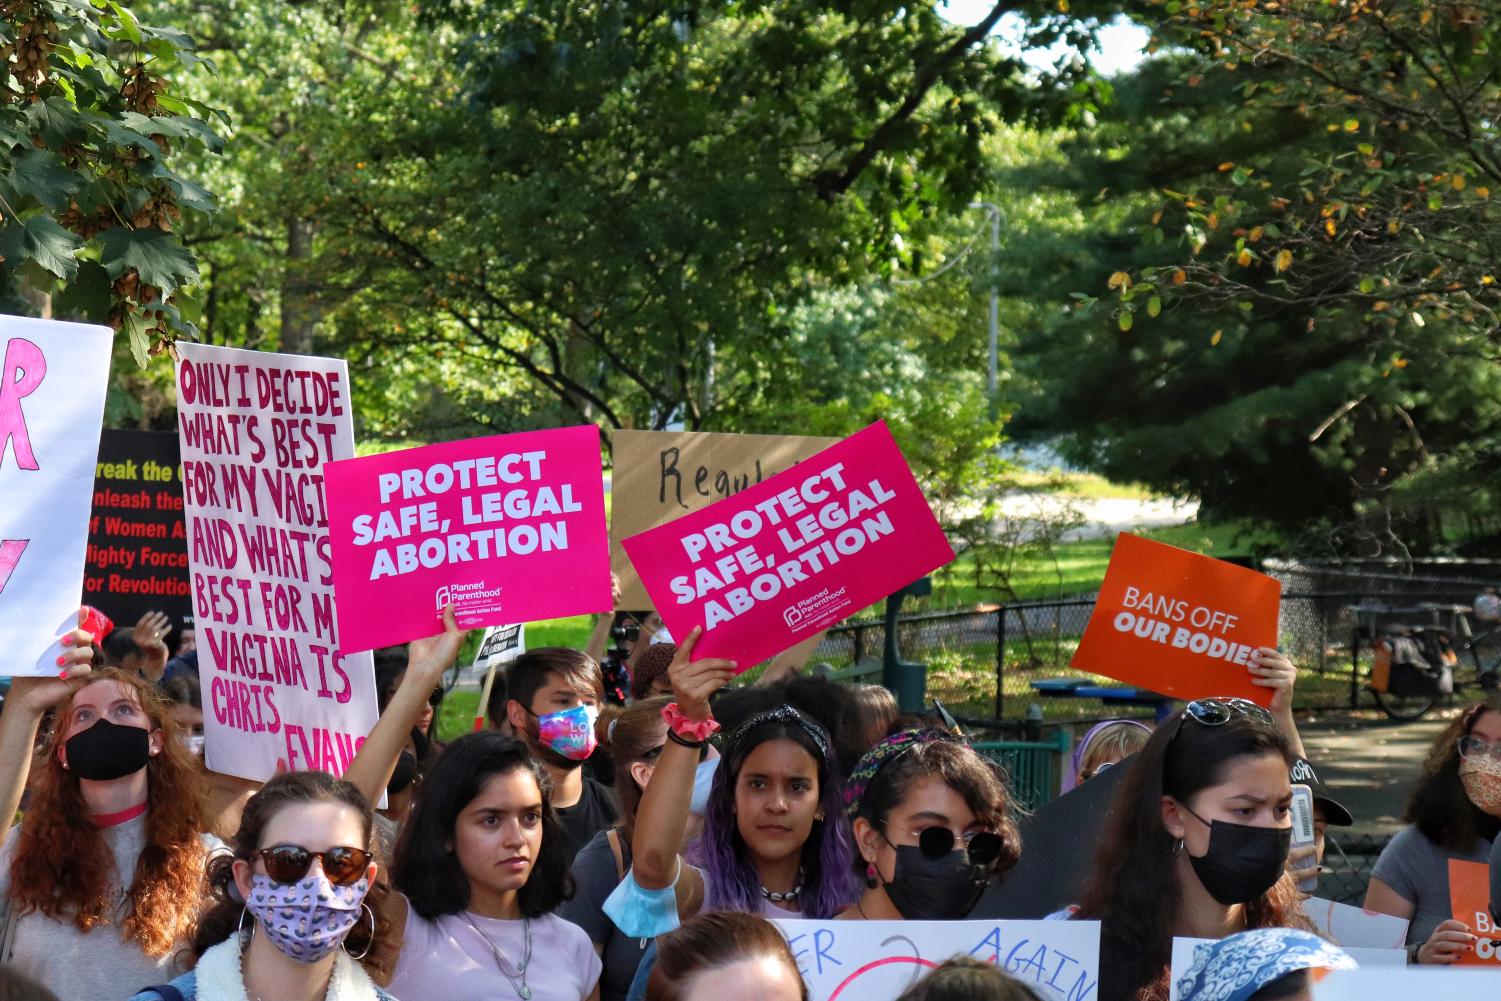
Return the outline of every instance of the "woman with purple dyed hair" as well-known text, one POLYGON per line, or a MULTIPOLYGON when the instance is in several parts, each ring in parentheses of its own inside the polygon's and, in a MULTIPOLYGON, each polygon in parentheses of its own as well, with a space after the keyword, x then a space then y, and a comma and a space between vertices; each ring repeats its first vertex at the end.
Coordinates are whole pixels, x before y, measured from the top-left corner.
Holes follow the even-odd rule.
POLYGON ((678 853, 688 816, 700 746, 719 728, 710 711, 709 697, 733 678, 735 664, 721 659, 690 660, 700 631, 695 629, 679 648, 668 670, 677 701, 663 709, 668 739, 637 811, 631 871, 603 908, 625 935, 644 937, 661 935, 702 910, 747 911, 774 917, 833 918, 859 895, 852 865, 853 843, 845 813, 838 765, 826 730, 790 706, 780 706, 745 720, 726 741, 708 800, 702 834, 689 853, 695 864, 686 865, 678 853))

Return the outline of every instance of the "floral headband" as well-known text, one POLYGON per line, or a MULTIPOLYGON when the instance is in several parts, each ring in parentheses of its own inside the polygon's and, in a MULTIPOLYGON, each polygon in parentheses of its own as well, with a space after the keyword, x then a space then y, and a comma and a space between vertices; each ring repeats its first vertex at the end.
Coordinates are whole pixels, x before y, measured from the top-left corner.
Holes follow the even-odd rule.
POLYGON ((751 730, 769 723, 791 723, 802 729, 818 747, 823 757, 828 760, 830 742, 827 732, 817 723, 807 717, 791 706, 785 704, 755 715, 744 721, 732 734, 727 748, 737 746, 751 730))
POLYGON ((884 766, 914 747, 935 742, 960 743, 951 733, 934 728, 901 731, 885 738, 863 755, 847 779, 845 791, 846 810, 851 820, 857 815, 861 801, 869 785, 884 766))

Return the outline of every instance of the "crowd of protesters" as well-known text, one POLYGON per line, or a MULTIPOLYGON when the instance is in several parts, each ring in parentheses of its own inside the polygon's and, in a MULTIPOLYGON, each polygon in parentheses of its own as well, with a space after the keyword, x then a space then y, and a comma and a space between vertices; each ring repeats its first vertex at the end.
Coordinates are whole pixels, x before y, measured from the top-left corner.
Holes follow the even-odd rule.
MULTIPOLYGON (((376 656, 380 719, 342 777, 295 771, 255 784, 206 772, 191 632, 154 615, 98 645, 82 629, 66 634, 59 678, 14 678, 0 714, 0 813, 20 819, 0 843, 0 997, 73 1001, 449 1001, 517 997, 520 1001, 806 999, 809 991, 775 919, 959 921, 1035 847, 1024 843, 1004 772, 940 719, 902 714, 885 688, 839 684, 799 673, 812 644, 778 658, 753 685, 740 685, 735 662, 694 656, 697 630, 674 644, 654 615, 603 620, 585 649, 541 648, 520 655, 491 689, 487 728, 441 745, 434 725, 445 676, 464 641, 449 610, 442 634, 376 656)), ((1302 912, 1299 881, 1317 870, 1326 826, 1351 824, 1350 813, 1323 793, 1315 801, 1318 842, 1307 856, 1290 852, 1292 785, 1312 773, 1291 715, 1296 668, 1269 648, 1250 659, 1251 682, 1269 690, 1268 708, 1234 698, 1196 700, 1158 725, 1112 720, 1086 732, 1073 754, 1066 787, 1118 779, 1081 899, 1051 918, 1101 922, 1100 1001, 1167 1001, 1173 938, 1209 939, 1177 986, 1184 1000, 1304 998, 1312 972, 1354 966, 1346 952, 1317 936, 1302 912)), ((1401 831, 1377 862, 1366 906, 1409 920, 1409 963, 1450 964, 1477 944, 1476 932, 1451 917, 1448 860, 1486 861, 1501 824, 1501 700, 1467 709, 1434 743, 1401 831)), ((913 982, 901 1001, 1040 997, 992 965, 958 957, 913 982)))

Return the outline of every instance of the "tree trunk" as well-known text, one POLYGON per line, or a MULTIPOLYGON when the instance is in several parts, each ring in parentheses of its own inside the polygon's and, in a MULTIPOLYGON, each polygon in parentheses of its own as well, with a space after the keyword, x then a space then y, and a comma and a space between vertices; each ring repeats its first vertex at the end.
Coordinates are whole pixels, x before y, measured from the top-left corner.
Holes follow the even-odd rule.
POLYGON ((281 352, 296 354, 312 354, 314 345, 314 330, 317 319, 317 310, 314 298, 308 291, 310 284, 305 268, 312 255, 313 226, 305 220, 292 216, 287 219, 287 244, 281 288, 281 352))

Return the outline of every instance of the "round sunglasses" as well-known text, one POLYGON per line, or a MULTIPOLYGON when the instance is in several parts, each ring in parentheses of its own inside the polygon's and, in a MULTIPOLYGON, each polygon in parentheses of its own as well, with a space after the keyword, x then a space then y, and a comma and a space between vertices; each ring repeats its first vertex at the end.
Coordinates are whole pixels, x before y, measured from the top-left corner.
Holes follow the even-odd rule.
POLYGON ((298 845, 280 845, 255 852, 252 857, 262 859, 268 876, 275 882, 281 884, 294 884, 306 877, 314 859, 318 859, 325 875, 334 885, 347 886, 358 882, 366 872, 372 856, 367 850, 350 847, 336 847, 320 852, 314 852, 298 845))
POLYGON ((961 842, 972 864, 989 868, 1000 855, 1004 842, 1000 835, 989 831, 976 831, 957 837, 948 827, 934 826, 925 829, 918 833, 918 849, 925 858, 936 861, 946 858, 961 842))

